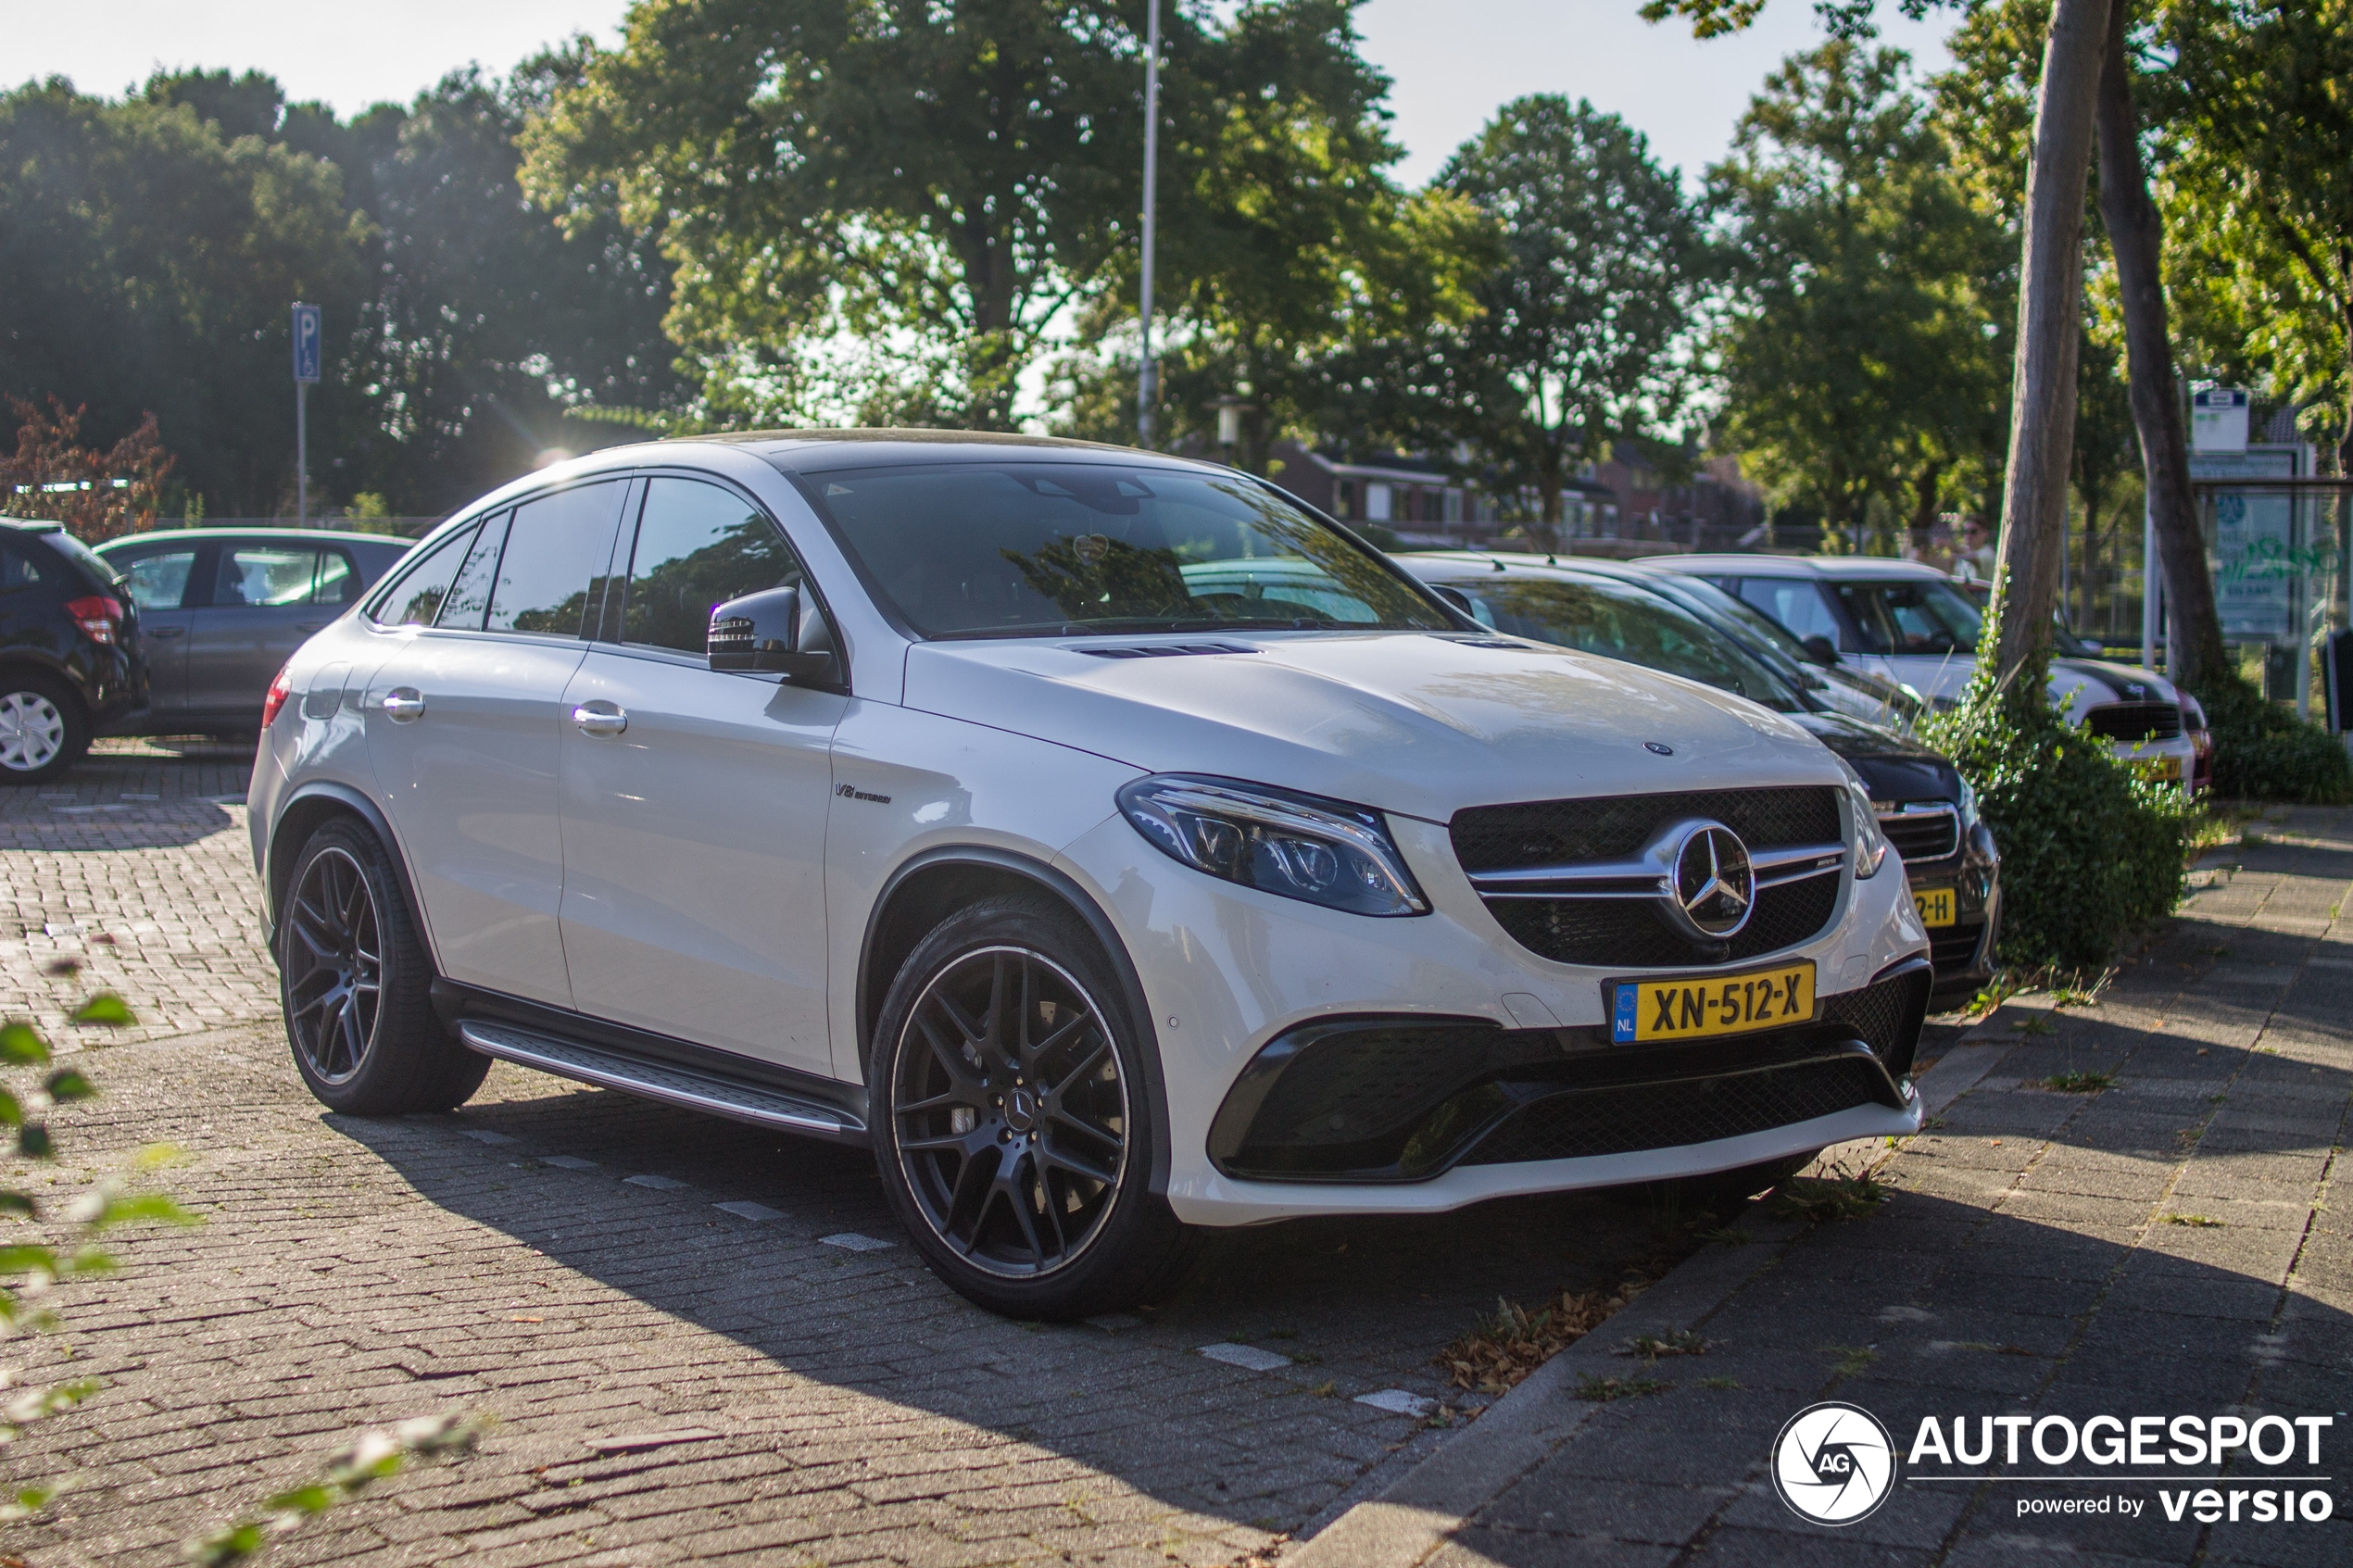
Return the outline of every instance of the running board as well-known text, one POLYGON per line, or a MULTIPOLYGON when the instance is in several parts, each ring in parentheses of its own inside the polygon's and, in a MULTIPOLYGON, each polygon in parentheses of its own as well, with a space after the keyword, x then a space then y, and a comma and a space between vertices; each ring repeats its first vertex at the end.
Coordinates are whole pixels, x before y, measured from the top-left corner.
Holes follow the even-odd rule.
POLYGON ((480 1053, 543 1072, 761 1126, 862 1144, 866 1141, 866 1126, 849 1112, 780 1092, 661 1064, 508 1024, 470 1019, 459 1022, 457 1030, 464 1045, 480 1053))

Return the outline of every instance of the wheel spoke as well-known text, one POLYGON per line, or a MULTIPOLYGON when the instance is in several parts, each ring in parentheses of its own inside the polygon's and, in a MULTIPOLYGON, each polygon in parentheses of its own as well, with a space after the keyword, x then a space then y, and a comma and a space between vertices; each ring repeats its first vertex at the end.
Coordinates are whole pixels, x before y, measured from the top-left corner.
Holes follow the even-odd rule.
POLYGON ((1116 1150, 1124 1145, 1124 1139, 1118 1132, 1097 1124, 1065 1108, 1051 1108, 1048 1114, 1050 1120, 1116 1150))
POLYGON ((1027 1185, 1020 1179, 1020 1174, 1031 1162, 1024 1156, 1011 1161, 1009 1171, 999 1178, 995 1187, 1013 1212, 1023 1237, 1032 1255, 1037 1267, 1042 1271, 1046 1261, 1044 1249, 1032 1216, 1027 1185))
POLYGON ((1095 1166, 1062 1148, 1041 1146, 1041 1158, 1050 1165, 1108 1187, 1114 1184, 1116 1174, 1114 1171, 1095 1166))
POLYGON ((1110 1048, 1109 1039, 1099 1035, 1095 1047, 1058 1082, 1046 1090, 1050 1102, 1057 1102, 1076 1085, 1079 1084, 1103 1059, 1110 1048))
POLYGON ((1033 1047, 1025 1045, 1023 1060, 1025 1066, 1030 1066, 1043 1060, 1072 1037, 1086 1030, 1093 1022, 1091 1015, 1077 1011, 1067 1022, 1057 1024, 1050 1035, 1033 1047))

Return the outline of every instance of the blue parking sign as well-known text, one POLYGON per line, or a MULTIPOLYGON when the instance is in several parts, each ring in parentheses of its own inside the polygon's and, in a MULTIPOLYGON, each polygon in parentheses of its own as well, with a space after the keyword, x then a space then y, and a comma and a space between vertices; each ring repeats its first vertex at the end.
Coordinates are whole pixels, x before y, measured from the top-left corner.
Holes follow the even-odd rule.
POLYGON ((294 379, 299 383, 318 383, 321 379, 322 335, 320 306, 296 302, 292 308, 292 335, 294 379))

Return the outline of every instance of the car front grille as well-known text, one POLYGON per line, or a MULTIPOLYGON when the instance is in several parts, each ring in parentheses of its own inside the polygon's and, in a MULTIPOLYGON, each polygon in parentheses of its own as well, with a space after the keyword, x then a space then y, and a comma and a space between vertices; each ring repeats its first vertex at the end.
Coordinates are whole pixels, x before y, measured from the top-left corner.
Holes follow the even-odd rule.
POLYGON ((1604 1155, 1707 1142, 1785 1126, 1871 1103, 1881 1098, 1881 1073, 1868 1061, 1858 1059, 1799 1063, 1770 1071, 1685 1083, 1644 1084, 1552 1097, 1530 1106, 1479 1143, 1463 1163, 1495 1164, 1604 1155))
MULTIPOLYGON (((1642 850, 1662 829, 1679 821, 1709 819, 1731 828, 1753 852, 1840 843, 1842 836, 1836 788, 1811 786, 1604 797, 1466 809, 1449 823, 1453 846, 1466 874, 1622 862, 1642 850)), ((1821 874, 1760 887, 1752 917, 1730 943, 1703 950, 1667 924, 1649 898, 1563 893, 1557 897, 1484 897, 1485 905, 1507 934, 1529 950, 1555 962, 1617 969, 1666 968, 1743 960, 1803 942, 1825 930, 1836 912, 1840 875, 1821 874)))
POLYGON ((1907 862, 1947 859, 1959 851, 1960 838, 1957 809, 1948 805, 1931 809, 1880 813, 1878 821, 1892 847, 1907 862))
POLYGON ((2178 738, 2182 732, 2181 710, 2175 703, 2158 701, 2112 703, 2093 708, 2086 712, 2083 722, 2091 734, 2101 737, 2128 743, 2178 738))

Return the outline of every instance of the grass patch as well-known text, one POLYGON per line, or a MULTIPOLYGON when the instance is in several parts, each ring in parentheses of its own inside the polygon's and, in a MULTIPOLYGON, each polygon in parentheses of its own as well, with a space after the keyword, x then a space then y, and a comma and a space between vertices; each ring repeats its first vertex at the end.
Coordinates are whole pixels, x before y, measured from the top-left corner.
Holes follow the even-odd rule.
POLYGON ((1600 1402, 1655 1395, 1667 1391, 1673 1384, 1645 1376, 1620 1376, 1598 1377, 1592 1374, 1581 1375, 1575 1396, 1580 1399, 1600 1402))
POLYGON ((1714 1390, 1739 1391, 1743 1386, 1737 1379, 1730 1376, 1711 1376, 1698 1380, 1698 1386, 1714 1390))
POLYGON ((1872 1348, 1837 1345, 1819 1346, 1820 1350, 1837 1355, 1839 1359, 1832 1367, 1835 1374, 1843 1377, 1856 1375, 1869 1368, 1878 1358, 1878 1352, 1872 1348))
POLYGON ((2010 1027, 2016 1033, 2032 1035, 2045 1035, 2057 1034, 2056 1025, 2045 1019, 2031 1016, 2012 1021, 2010 1027))
POLYGON ((2115 1074, 2101 1071, 2070 1071, 2034 1081, 2037 1086, 2057 1092, 2074 1094, 2095 1094, 2114 1086, 2118 1081, 2115 1074))
POLYGON ((1793 1178, 1779 1185, 1770 1202, 1774 1217, 1802 1219, 1815 1223, 1862 1218, 1876 1210, 1888 1196, 1888 1188, 1869 1175, 1839 1175, 1822 1178, 1793 1178))
POLYGON ((2196 1228, 2223 1228, 2226 1223, 2201 1214, 2175 1212, 2160 1216, 2162 1223, 2177 1225, 2196 1228))

